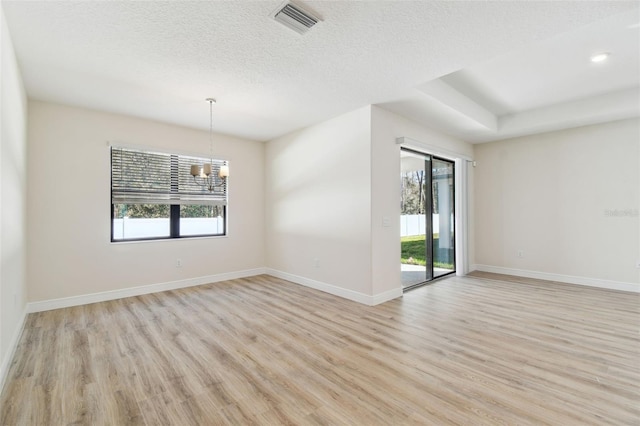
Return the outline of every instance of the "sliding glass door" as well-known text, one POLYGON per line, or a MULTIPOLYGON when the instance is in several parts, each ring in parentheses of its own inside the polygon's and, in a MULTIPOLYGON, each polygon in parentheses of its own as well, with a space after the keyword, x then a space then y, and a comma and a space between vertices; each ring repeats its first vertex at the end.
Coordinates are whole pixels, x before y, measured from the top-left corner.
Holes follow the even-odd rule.
POLYGON ((433 277, 435 278, 455 271, 455 238, 454 219, 455 215, 454 204, 454 163, 443 159, 433 158, 431 166, 432 186, 432 229, 433 277))
POLYGON ((454 163, 428 154, 402 149, 401 154, 401 262, 402 284, 405 289, 414 287, 455 271, 454 176, 454 163))

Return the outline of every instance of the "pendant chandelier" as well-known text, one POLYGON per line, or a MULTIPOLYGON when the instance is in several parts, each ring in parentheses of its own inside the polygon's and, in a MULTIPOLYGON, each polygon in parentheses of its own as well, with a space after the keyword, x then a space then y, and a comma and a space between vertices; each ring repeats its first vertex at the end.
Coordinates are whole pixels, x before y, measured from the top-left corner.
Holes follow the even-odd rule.
POLYGON ((219 168, 218 173, 215 173, 214 167, 213 150, 213 116, 212 107, 216 100, 212 98, 207 98, 206 100, 210 105, 210 163, 201 165, 197 164, 191 165, 190 169, 190 173, 193 177, 195 183, 204 189, 213 192, 218 187, 224 186, 226 179, 229 175, 229 168, 225 161, 219 168))

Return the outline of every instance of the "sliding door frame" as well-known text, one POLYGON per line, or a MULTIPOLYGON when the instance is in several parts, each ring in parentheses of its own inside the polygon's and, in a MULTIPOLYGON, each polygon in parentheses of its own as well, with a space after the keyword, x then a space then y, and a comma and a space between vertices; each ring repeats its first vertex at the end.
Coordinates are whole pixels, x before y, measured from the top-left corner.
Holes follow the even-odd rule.
POLYGON ((424 167, 425 175, 425 186, 430 189, 425 194, 425 257, 429 262, 424 281, 403 287, 403 292, 419 287, 433 283, 434 281, 457 273, 458 267, 457 263, 458 241, 458 213, 456 208, 458 203, 456 201, 458 180, 456 176, 456 169, 459 163, 454 159, 446 158, 427 152, 404 146, 401 146, 401 150, 425 157, 424 167), (451 199, 453 214, 453 227, 454 237, 453 242, 454 246, 453 255, 453 270, 449 272, 436 277, 434 271, 433 242, 433 159, 452 164, 452 195, 451 199))
POLYGON ((476 166, 473 156, 462 152, 427 143, 406 136, 396 137, 396 143, 399 147, 422 153, 430 152, 439 157, 455 162, 456 170, 456 177, 455 181, 456 193, 456 227, 457 231, 456 236, 456 275, 463 276, 475 269, 476 265, 472 263, 470 245, 471 221, 472 223, 470 208, 473 194, 470 189, 470 176, 472 176, 473 170, 470 165, 476 166))

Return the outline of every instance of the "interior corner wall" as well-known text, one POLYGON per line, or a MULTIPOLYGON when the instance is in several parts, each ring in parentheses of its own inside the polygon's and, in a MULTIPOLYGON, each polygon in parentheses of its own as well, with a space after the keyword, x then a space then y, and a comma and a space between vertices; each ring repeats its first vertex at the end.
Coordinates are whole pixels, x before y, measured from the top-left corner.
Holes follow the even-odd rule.
POLYGON ((1 104, 0 111, 0 205, 0 386, 5 378, 12 353, 18 338, 24 317, 26 301, 26 189, 27 172, 26 154, 27 136, 26 132, 27 102, 24 86, 5 19, 0 5, 0 37, 1 65, 0 74, 1 78, 0 91, 1 104))
POLYGON ((365 300, 371 296, 371 257, 370 212, 371 200, 370 107, 368 106, 267 142, 265 157, 267 166, 265 175, 267 268, 318 288, 358 300, 365 300))
POLYGON ((400 170, 400 147, 396 142, 396 138, 401 137, 410 138, 432 147, 438 147, 447 152, 454 152, 471 158, 473 154, 473 147, 468 143, 440 133, 399 115, 379 107, 372 106, 372 204, 371 213, 372 233, 373 294, 379 294, 402 288, 400 273, 400 209, 399 196, 400 170), (389 226, 383 226, 383 220, 389 217, 389 226))
POLYGON ((214 136, 215 154, 230 161, 231 176, 229 181, 228 236, 221 237, 110 243, 110 154, 108 142, 153 148, 164 151, 207 156, 209 145, 207 132, 131 117, 30 100, 28 120, 28 162, 30 173, 28 197, 28 292, 29 303, 120 290, 140 286, 174 282, 256 269, 264 267, 264 200, 263 189, 264 143, 218 135, 214 136), (177 268, 176 259, 181 259, 183 265, 177 268))
POLYGON ((637 288, 640 281, 640 270, 635 268, 640 255, 638 208, 640 204, 640 119, 625 120, 475 145, 475 177, 476 261, 480 269, 496 269, 526 276, 527 271, 548 274, 551 280, 556 276, 562 281, 607 286, 628 283, 630 289, 637 288))

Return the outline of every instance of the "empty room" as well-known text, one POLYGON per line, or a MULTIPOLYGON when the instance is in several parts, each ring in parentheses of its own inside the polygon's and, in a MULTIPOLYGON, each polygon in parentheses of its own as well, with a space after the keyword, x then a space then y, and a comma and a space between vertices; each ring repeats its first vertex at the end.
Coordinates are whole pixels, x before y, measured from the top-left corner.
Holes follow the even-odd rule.
POLYGON ((0 425, 496 425, 639 425, 640 419, 640 3, 636 1, 87 1, 0 1, 0 425))

